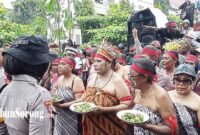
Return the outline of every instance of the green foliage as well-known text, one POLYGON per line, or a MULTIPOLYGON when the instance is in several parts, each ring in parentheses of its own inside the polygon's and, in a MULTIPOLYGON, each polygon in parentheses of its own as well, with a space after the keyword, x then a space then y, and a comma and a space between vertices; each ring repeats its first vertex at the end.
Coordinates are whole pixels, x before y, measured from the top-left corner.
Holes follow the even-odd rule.
POLYGON ((109 15, 115 16, 122 15, 128 15, 132 13, 132 8, 129 2, 129 0, 123 0, 118 4, 113 4, 109 5, 108 14, 109 15))
POLYGON ((2 5, 0 8, 0 19, 3 20, 8 19, 8 12, 2 5))
POLYGON ((92 39, 90 42, 93 43, 99 43, 101 42, 103 38, 107 37, 109 40, 110 41, 115 44, 119 43, 120 42, 125 42, 127 38, 125 29, 124 25, 109 25, 102 29, 100 28, 101 29, 88 30, 88 31, 92 36, 93 34, 92 39))
POLYGON ((33 31, 29 25, 23 25, 15 23, 13 23, 13 22, 9 20, 8 16, 8 12, 4 7, 0 7, 0 40, 4 42, 3 43, 4 45, 11 41, 18 36, 25 34, 33 34, 33 31))
POLYGON ((46 36, 47 32, 47 27, 46 10, 47 7, 46 0, 18 0, 12 3, 14 8, 10 18, 11 18, 12 22, 18 23, 19 24, 23 24, 30 25, 30 26, 32 29, 33 33, 41 35, 46 36))
POLYGON ((35 1, 31 0, 18 0, 14 2, 13 5, 14 8, 12 17, 12 21, 20 24, 31 24, 29 23, 33 22, 34 18, 34 16, 38 13, 37 4, 35 1))
POLYGON ((167 17, 169 21, 173 21, 177 22, 178 25, 180 25, 182 20, 181 21, 180 17, 172 14, 169 14, 167 17))
POLYGON ((64 25, 67 30, 71 30, 73 27, 73 23, 72 14, 71 16, 70 12, 65 11, 64 25))
POLYGON ((47 34, 47 25, 46 20, 47 22, 46 18, 40 17, 41 16, 38 16, 34 17, 34 20, 32 24, 30 24, 30 26, 35 34, 40 35, 46 36, 47 34))
POLYGON ((75 9, 75 13, 77 17, 81 16, 85 16, 94 15, 95 13, 94 6, 92 0, 81 0, 83 1, 77 0, 73 0, 75 9))
POLYGON ((103 16, 98 15, 88 16, 82 16, 77 18, 77 20, 79 24, 82 31, 82 35, 83 43, 87 43, 89 42, 93 44, 96 44, 101 42, 103 38, 107 37, 109 40, 110 41, 114 43, 125 42, 127 37, 126 30, 126 24, 128 17, 129 17, 132 10, 128 1, 129 0, 121 0, 123 1, 119 4, 114 4, 109 6, 109 9, 107 15, 103 16))
POLYGON ((166 15, 168 15, 169 4, 169 0, 154 0, 154 7, 159 9, 166 15))

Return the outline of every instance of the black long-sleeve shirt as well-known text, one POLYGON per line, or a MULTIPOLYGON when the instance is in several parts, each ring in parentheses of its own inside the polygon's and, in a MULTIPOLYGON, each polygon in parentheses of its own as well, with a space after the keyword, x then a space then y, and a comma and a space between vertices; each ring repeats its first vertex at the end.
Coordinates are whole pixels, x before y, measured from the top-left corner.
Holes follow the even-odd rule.
POLYGON ((168 28, 161 28, 157 30, 157 40, 159 40, 162 47, 167 41, 168 40, 173 40, 183 38, 184 34, 183 34, 178 30, 176 30, 172 32, 168 32, 167 29, 168 28))

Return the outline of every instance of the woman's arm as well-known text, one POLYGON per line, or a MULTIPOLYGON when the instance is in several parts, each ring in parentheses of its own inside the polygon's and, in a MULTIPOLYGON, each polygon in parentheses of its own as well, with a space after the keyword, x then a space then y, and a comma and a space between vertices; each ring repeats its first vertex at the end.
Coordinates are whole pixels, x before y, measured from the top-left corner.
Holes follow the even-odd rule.
POLYGON ((159 94, 159 95, 157 99, 158 104, 159 102, 158 110, 164 122, 165 123, 158 125, 150 124, 136 125, 138 126, 146 129, 150 131, 158 134, 167 135, 175 135, 176 133, 177 128, 176 121, 175 113, 174 109, 173 104, 168 95, 164 93, 163 93, 159 94))
MULTIPOLYGON (((200 107, 199 107, 197 111, 198 122, 198 126, 200 129, 200 107)), ((198 95, 198 106, 200 106, 200 98, 198 95)))
POLYGON ((171 130, 169 126, 165 125, 157 125, 149 124, 145 124, 141 126, 139 126, 153 132, 157 132, 155 133, 165 135, 170 135, 171 134, 171 130))
POLYGON ((165 126, 165 130, 161 130, 161 128, 156 130, 158 132, 163 132, 163 134, 169 134, 173 135, 176 134, 178 127, 176 117, 176 115, 173 103, 169 96, 166 92, 162 92, 162 93, 158 95, 157 100, 158 104, 159 102, 159 107, 158 109, 161 116, 164 121, 163 127, 164 126, 165 126))
POLYGON ((105 107, 99 106, 96 107, 97 111, 106 112, 114 112, 127 109, 129 106, 131 102, 132 101, 127 101, 125 102, 120 102, 120 104, 116 106, 109 107, 105 107))
POLYGON ((138 34, 137 36, 138 32, 137 34, 137 29, 134 28, 132 31, 132 35, 134 39, 135 44, 134 47, 135 45, 136 54, 137 54, 141 53, 142 49, 141 43, 140 42, 138 38, 138 34))
POLYGON ((74 80, 73 93, 74 91, 75 99, 79 99, 83 94, 85 90, 85 88, 82 80, 78 77, 77 76, 74 80))
POLYGON ((83 101, 83 94, 85 90, 85 88, 81 79, 77 77, 78 78, 75 78, 74 82, 73 91, 75 94, 75 100, 70 102, 60 104, 58 103, 57 103, 53 105, 61 108, 66 108, 75 103, 77 103, 83 101))
POLYGON ((105 112, 109 112, 122 110, 126 109, 130 106, 132 99, 132 95, 131 97, 130 92, 128 88, 123 79, 117 76, 114 78, 114 82, 116 91, 115 90, 116 94, 116 97, 119 99, 120 103, 120 104, 115 106, 109 107, 105 107, 97 106, 97 109, 100 111, 105 112))

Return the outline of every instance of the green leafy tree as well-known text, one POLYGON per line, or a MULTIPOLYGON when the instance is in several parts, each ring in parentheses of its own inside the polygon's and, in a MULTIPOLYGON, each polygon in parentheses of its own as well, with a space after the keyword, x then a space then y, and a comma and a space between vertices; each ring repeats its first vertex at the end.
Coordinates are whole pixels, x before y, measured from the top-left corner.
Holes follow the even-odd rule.
POLYGON ((92 0, 81 0, 83 1, 77 0, 73 0, 75 11, 75 13, 77 17, 81 16, 85 16, 94 15, 95 13, 94 6, 92 0))
POLYGON ((18 0, 14 2, 13 3, 13 12, 12 19, 13 17, 12 21, 20 24, 29 24, 33 22, 34 20, 34 18, 37 14, 38 16, 38 9, 37 2, 32 0, 18 0))
POLYGON ((132 7, 130 7, 130 4, 128 0, 121 0, 123 1, 119 4, 114 4, 109 6, 109 8, 108 13, 104 16, 97 15, 91 16, 86 16, 78 17, 77 19, 79 24, 82 31, 82 35, 83 43, 85 43, 89 42, 94 44, 99 43, 101 42, 103 38, 107 37, 110 41, 114 43, 125 42, 126 40, 127 35, 126 30, 126 25, 128 17, 129 17, 132 10, 132 7))
POLYGON ((168 20, 177 22, 178 25, 181 26, 179 25, 183 22, 182 21, 179 16, 173 15, 174 14, 170 14, 167 16, 168 20))
POLYGON ((12 3, 14 8, 10 16, 11 16, 12 23, 13 22, 20 24, 23 24, 30 25, 30 26, 35 34, 37 34, 45 36, 47 35, 47 25, 48 21, 46 17, 47 16, 46 9, 47 3, 46 5, 46 0, 18 0, 12 3))
POLYGON ((168 15, 169 11, 168 13, 169 5, 169 0, 154 0, 154 7, 160 9, 164 14, 168 15))
POLYGON ((7 9, 3 8, 5 7, 0 6, 0 37, 1 43, 2 41, 4 45, 9 42, 10 42, 15 38, 18 36, 25 34, 33 34, 33 31, 32 31, 30 26, 28 25, 23 25, 15 23, 11 21, 10 21, 8 16, 9 16, 7 9))

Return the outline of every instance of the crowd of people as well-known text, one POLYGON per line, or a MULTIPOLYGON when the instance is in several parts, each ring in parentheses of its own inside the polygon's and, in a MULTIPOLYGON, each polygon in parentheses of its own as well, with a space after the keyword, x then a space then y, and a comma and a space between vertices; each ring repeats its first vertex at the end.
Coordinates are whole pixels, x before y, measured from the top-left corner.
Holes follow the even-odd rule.
POLYGON ((88 46, 83 49, 78 45, 74 45, 71 39, 61 47, 64 56, 58 57, 55 50, 61 48, 56 44, 48 44, 46 39, 39 35, 22 36, 13 41, 10 47, 5 49, 1 48, 0 64, 1 68, 0 73, 0 84, 1 88, 0 101, 1 114, 0 125, 0 135, 28 135, 99 135, 154 135, 158 134, 183 135, 200 135, 200 47, 200 22, 196 22, 192 28, 190 24, 190 20, 184 20, 182 30, 177 30, 177 25, 175 21, 170 21, 166 24, 166 28, 159 29, 151 26, 144 26, 157 30, 157 38, 146 45, 142 45, 139 40, 137 30, 133 29, 132 34, 135 44, 130 46, 128 53, 129 57, 124 54, 123 48, 115 45, 107 40, 103 40, 102 44, 98 46, 88 46), (146 123, 130 125, 120 120, 116 115, 118 111, 127 109, 140 111, 145 113, 150 117, 146 123), (90 102, 96 105, 95 110, 89 113, 79 114, 74 112, 69 109, 70 105, 81 102, 90 102), (174 49, 164 49, 164 46, 173 42, 178 47, 174 49), (61 97, 64 101, 60 102, 53 102, 52 95, 61 97), (4 112, 15 112, 17 117, 10 117, 5 116, 4 112), (42 112, 38 117, 34 117, 26 112, 42 112))

